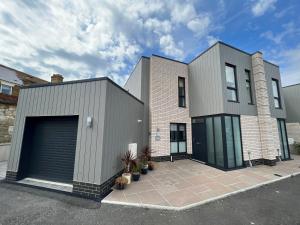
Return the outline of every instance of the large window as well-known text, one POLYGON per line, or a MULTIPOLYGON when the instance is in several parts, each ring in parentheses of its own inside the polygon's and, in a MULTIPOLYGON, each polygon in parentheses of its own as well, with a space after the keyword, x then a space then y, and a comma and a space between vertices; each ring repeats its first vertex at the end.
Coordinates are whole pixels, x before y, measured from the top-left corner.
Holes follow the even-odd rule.
POLYGON ((181 77, 179 77, 178 80, 178 95, 179 107, 186 107, 185 89, 185 78, 181 77))
POLYGON ((274 79, 272 79, 272 88, 274 100, 274 104, 275 108, 281 108, 281 104, 280 97, 279 89, 278 80, 274 79))
POLYGON ((227 100, 233 102, 238 102, 237 84, 236 75, 236 67, 232 65, 226 63, 226 70, 225 68, 226 76, 227 94, 227 100))
POLYGON ((170 138, 171 150, 170 148, 171 154, 182 153, 186 153, 186 124, 176 123, 171 123, 170 126, 170 138))
POLYGON ((12 93, 12 87, 8 85, 1 84, 0 90, 0 94, 1 93, 8 95, 11 95, 12 93))
POLYGON ((289 147, 287 138, 286 129, 285 121, 283 119, 279 119, 277 120, 279 136, 280 140, 280 147, 281 157, 284 161, 284 159, 289 159, 290 157, 289 147))
POLYGON ((249 70, 245 70, 246 87, 247 91, 247 96, 248 104, 253 104, 252 90, 251 83, 251 79, 250 72, 249 70))

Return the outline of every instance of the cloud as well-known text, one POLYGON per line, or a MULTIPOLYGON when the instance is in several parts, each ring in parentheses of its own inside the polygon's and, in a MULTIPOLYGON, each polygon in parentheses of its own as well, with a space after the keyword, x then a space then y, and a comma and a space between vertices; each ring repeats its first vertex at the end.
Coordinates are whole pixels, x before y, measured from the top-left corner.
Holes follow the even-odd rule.
POLYGON ((219 39, 213 36, 208 35, 207 38, 208 45, 211 46, 217 42, 218 40, 219 42, 219 39))
POLYGON ((182 42, 181 44, 176 44, 172 36, 170 35, 165 35, 160 38, 160 46, 162 50, 165 54, 169 56, 173 56, 178 59, 181 60, 183 59, 184 55, 183 49, 182 51, 179 47, 180 46, 182 46, 182 42))
POLYGON ((200 16, 191 20, 187 23, 187 27, 197 35, 195 36, 202 37, 208 33, 210 25, 211 25, 211 20, 209 16, 207 15, 200 15, 200 16))
POLYGON ((254 4, 253 4, 251 9, 254 16, 258 17, 264 15, 264 13, 268 11, 269 10, 275 9, 275 2, 276 4, 277 0, 259 0, 254 4))

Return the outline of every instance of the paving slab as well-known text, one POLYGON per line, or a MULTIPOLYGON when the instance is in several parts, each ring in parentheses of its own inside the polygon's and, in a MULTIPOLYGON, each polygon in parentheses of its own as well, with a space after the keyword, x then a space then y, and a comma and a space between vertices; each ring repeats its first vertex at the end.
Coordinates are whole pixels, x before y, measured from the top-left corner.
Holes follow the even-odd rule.
POLYGON ((292 155, 293 160, 278 162, 276 166, 271 166, 261 165, 230 171, 224 171, 190 160, 180 160, 173 162, 157 162, 155 171, 149 171, 147 175, 141 175, 141 179, 137 182, 133 182, 123 190, 113 190, 107 197, 102 200, 103 203, 126 205, 150 208, 169 209, 178 210, 187 209, 199 205, 234 194, 254 188, 286 178, 300 173, 300 155, 292 155))

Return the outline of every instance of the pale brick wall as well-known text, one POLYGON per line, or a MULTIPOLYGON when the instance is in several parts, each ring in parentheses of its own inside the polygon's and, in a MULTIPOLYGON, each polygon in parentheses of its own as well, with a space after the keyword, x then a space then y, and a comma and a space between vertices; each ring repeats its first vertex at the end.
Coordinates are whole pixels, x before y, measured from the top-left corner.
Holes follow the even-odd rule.
POLYGON ((152 56, 150 60, 150 111, 150 130, 151 134, 150 139, 150 147, 154 152, 153 156, 161 156, 170 155, 170 123, 186 123, 187 135, 187 152, 192 154, 191 139, 191 120, 189 116, 189 107, 188 84, 188 69, 187 65, 155 56, 152 56), (178 77, 185 77, 186 103, 186 108, 182 108, 178 107, 178 77), (159 129, 160 140, 155 140, 155 136, 157 132, 157 129, 159 129))
POLYGON ((257 107, 258 117, 258 121, 260 133, 260 137, 262 149, 262 155, 264 159, 273 160, 277 157, 277 152, 274 148, 274 136, 272 131, 273 129, 272 121, 269 102, 269 98, 267 84, 267 80, 264 68, 264 64, 261 52, 258 52, 252 55, 252 60, 253 74, 255 87, 257 107))
POLYGON ((261 159, 262 157, 260 134, 258 121, 258 117, 256 116, 251 116, 241 115, 240 119, 241 121, 241 127, 243 146, 243 150, 244 160, 248 162, 249 158, 248 152, 250 151, 251 153, 251 160, 256 159, 261 159))

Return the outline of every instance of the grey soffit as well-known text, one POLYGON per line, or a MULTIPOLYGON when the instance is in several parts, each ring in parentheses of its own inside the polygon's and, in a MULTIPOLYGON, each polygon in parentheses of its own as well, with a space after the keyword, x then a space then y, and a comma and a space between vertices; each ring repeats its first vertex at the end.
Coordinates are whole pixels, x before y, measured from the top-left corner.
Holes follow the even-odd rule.
POLYGON ((300 85, 300 83, 298 83, 296 84, 288 85, 284 87, 281 88, 287 88, 295 86, 300 85))
POLYGON ((21 89, 28 89, 33 88, 48 87, 53 86, 64 85, 80 83, 90 82, 99 81, 105 80, 109 82, 121 90, 126 93, 130 96, 132 97, 139 102, 143 104, 144 104, 144 102, 137 98, 133 95, 131 94, 123 88, 110 79, 111 78, 105 77, 98 77, 100 78, 95 78, 85 79, 70 81, 59 83, 53 83, 39 84, 35 84, 28 86, 22 86, 21 89))

